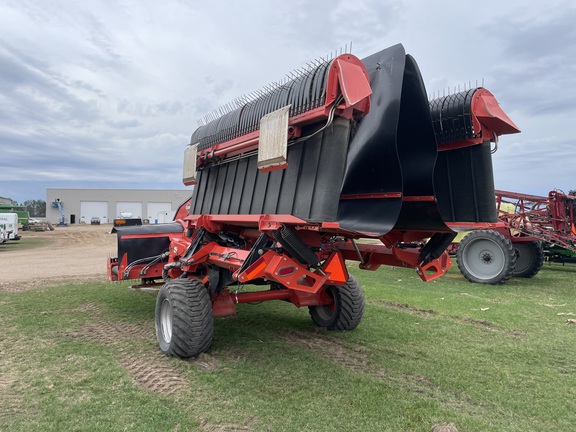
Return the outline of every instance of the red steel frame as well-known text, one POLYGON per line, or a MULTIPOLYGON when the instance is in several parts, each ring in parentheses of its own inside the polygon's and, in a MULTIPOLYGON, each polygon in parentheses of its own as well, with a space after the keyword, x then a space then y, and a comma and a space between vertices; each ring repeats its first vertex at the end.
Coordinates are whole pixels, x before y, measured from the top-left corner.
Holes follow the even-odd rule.
MULTIPOLYGON (((349 277, 345 260, 360 261, 360 267, 367 270, 375 270, 382 265, 388 265, 414 268, 424 281, 430 281, 443 275, 453 265, 446 251, 438 258, 426 263, 419 262, 419 247, 405 244, 429 237, 434 233, 420 232, 392 232, 379 238, 371 238, 372 243, 358 243, 354 241, 367 236, 342 230, 336 222, 312 224, 290 215, 192 215, 178 221, 184 226, 184 232, 170 233, 170 253, 167 264, 162 262, 149 266, 141 263, 130 268, 127 277, 123 275, 127 267, 126 254, 120 263, 117 258, 110 258, 108 265, 109 280, 138 279, 149 281, 162 277, 166 265, 169 278, 176 278, 186 273, 206 284, 208 280, 206 269, 207 265, 229 269, 238 288, 245 284, 264 280, 273 285, 274 289, 255 292, 241 292, 237 289, 226 289, 212 296, 214 316, 235 314, 235 303, 242 303, 277 299, 289 301, 297 306, 330 305, 333 301, 325 287, 329 285, 344 285, 349 277), (301 263, 285 254, 272 250, 266 251, 247 268, 242 267, 250 252, 253 244, 261 233, 267 233, 272 239, 272 232, 284 226, 290 227, 307 246, 315 249, 321 265, 315 269, 301 263), (235 232, 248 241, 245 249, 222 246, 215 242, 206 242, 191 256, 185 255, 196 236, 186 237, 186 231, 198 234, 202 228, 210 233, 235 232)), ((156 237, 160 234, 124 234, 122 239, 156 237)))
POLYGON ((566 249, 576 252, 576 196, 567 195, 559 191, 551 191, 547 197, 496 190, 496 200, 499 218, 506 225, 504 234, 514 242, 523 241, 542 241, 560 246, 566 249), (514 206, 514 211, 509 211, 506 204, 514 206))

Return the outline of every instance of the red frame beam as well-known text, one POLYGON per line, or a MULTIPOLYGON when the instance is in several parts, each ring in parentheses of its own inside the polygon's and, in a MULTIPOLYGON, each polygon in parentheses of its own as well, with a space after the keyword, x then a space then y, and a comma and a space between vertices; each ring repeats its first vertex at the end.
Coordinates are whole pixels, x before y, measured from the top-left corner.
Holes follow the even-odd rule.
POLYGON ((521 241, 543 241, 558 245, 569 250, 576 252, 576 197, 570 196, 558 191, 551 191, 547 197, 497 190, 495 193, 499 219, 506 225, 505 235, 514 242, 521 241), (513 211, 506 210, 506 205, 515 207, 513 211))
MULTIPOLYGON (((302 113, 289 118, 288 125, 292 134, 291 138, 298 137, 301 127, 327 119, 334 104, 342 94, 343 102, 336 107, 336 115, 347 118, 362 117, 370 111, 370 96, 372 92, 369 75, 362 62, 352 54, 343 54, 333 60, 328 70, 328 77, 326 83, 326 98, 323 106, 302 113)), ((239 155, 249 151, 257 149, 259 142, 259 130, 248 134, 217 144, 198 152, 196 164, 197 168, 210 163, 214 160, 223 159, 239 155)))

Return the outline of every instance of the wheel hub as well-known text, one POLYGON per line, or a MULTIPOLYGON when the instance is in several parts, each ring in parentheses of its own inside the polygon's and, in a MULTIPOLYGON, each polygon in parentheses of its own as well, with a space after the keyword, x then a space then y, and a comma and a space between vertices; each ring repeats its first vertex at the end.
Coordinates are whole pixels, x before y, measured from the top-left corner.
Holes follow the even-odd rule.
POLYGON ((494 255, 491 251, 485 250, 481 252, 480 257, 482 263, 487 265, 492 263, 494 260, 494 255))

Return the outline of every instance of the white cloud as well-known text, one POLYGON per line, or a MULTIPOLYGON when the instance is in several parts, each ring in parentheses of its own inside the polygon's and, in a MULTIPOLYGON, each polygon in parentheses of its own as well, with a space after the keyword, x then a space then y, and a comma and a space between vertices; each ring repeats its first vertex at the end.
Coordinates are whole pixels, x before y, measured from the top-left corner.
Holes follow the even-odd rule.
POLYGON ((480 5, 453 0, 445 2, 399 1, 259 0, 236 2, 217 0, 209 2, 166 0, 162 2, 129 0, 81 2, 8 0, 0 3, 0 25, 3 35, 0 45, 0 145, 3 154, 0 182, 0 196, 12 192, 18 200, 41 197, 48 182, 126 182, 127 175, 134 184, 179 187, 182 152, 196 126, 196 121, 217 107, 279 79, 292 70, 353 42, 353 52, 362 57, 399 42, 418 62, 429 93, 482 79, 524 133, 502 138, 500 151, 494 156, 496 187, 544 195, 549 187, 575 188, 572 171, 576 153, 569 129, 576 105, 576 63, 572 54, 576 52, 575 7, 561 0, 527 6, 524 2, 487 0, 480 5), (15 189, 14 181, 24 184, 34 178, 39 196, 29 196, 32 188, 15 189), (540 163, 549 174, 545 181, 538 181, 533 166, 540 163))

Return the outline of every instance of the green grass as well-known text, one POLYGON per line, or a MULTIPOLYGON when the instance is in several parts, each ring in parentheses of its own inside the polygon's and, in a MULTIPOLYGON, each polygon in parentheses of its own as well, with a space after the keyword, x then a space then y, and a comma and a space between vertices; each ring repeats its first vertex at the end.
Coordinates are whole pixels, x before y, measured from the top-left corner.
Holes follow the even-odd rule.
POLYGON ((49 243, 50 239, 44 238, 33 238, 22 236, 21 240, 8 240, 4 243, 0 244, 0 254, 4 252, 8 252, 12 250, 17 250, 32 249, 44 246, 49 243))
POLYGON ((313 327, 307 311, 282 302, 268 302, 258 305, 239 305, 237 317, 217 318, 211 350, 197 360, 185 361, 161 356, 155 343, 153 316, 155 298, 148 294, 129 292, 122 283, 68 285, 0 296, 0 430, 118 430, 159 431, 185 430, 360 431, 430 431, 434 425, 452 423, 461 431, 572 431, 576 422, 576 324, 565 323, 576 315, 576 267, 546 266, 535 279, 513 279, 503 286, 484 286, 466 282, 454 268, 438 282, 422 283, 410 269, 383 268, 376 272, 352 270, 364 286, 368 306, 362 324, 353 332, 330 332, 313 327))

